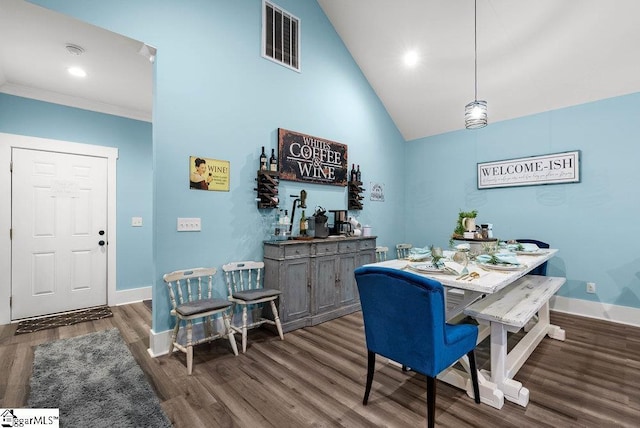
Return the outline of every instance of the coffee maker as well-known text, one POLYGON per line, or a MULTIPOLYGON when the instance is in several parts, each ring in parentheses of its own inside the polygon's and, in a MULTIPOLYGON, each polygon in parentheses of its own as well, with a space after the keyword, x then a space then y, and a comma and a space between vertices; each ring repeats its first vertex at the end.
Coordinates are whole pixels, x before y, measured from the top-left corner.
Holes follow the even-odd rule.
POLYGON ((329 223, 329 231, 331 235, 349 235, 352 230, 352 226, 349 222, 347 216, 347 210, 329 210, 329 212, 333 217, 333 223, 329 223))
POLYGON ((325 215, 327 211, 323 208, 318 206, 315 212, 313 217, 314 229, 314 234, 315 238, 327 238, 330 232, 327 224, 328 217, 325 215))

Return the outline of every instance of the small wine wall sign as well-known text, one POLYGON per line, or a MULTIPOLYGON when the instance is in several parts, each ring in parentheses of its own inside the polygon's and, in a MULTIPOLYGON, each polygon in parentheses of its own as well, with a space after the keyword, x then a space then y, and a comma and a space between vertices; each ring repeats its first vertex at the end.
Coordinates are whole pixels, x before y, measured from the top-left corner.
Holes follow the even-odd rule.
POLYGON ((190 156, 189 160, 190 166, 189 170, 190 184, 191 189, 215 191, 229 191, 230 161, 219 160, 195 156, 190 156))
POLYGON ((278 162, 280 179, 292 181, 309 182, 342 186, 347 186, 347 173, 348 165, 346 145, 321 138, 279 128, 279 139, 278 143, 279 157, 278 162))
POLYGON ((500 187, 523 186, 546 184, 554 184, 580 182, 580 151, 567 152, 483 163, 477 163, 477 171, 478 189, 483 189, 500 187))

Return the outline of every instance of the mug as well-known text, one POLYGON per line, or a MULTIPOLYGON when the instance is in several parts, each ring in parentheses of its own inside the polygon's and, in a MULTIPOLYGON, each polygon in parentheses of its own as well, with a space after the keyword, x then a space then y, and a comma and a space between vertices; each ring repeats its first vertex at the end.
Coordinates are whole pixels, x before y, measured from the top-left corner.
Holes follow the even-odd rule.
POLYGON ((462 225, 467 232, 474 232, 476 231, 476 227, 475 218, 468 218, 466 217, 462 219, 462 225))

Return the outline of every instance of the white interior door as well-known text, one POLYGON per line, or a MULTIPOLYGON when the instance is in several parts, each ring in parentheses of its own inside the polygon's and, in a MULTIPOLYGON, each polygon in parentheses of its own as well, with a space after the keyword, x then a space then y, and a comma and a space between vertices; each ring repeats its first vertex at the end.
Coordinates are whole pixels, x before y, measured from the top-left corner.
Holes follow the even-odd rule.
POLYGON ((107 303, 107 174, 108 162, 106 158, 17 148, 12 148, 13 170, 12 175, 12 225, 11 258, 12 274, 11 281, 12 295, 11 316, 12 320, 102 305, 107 303))

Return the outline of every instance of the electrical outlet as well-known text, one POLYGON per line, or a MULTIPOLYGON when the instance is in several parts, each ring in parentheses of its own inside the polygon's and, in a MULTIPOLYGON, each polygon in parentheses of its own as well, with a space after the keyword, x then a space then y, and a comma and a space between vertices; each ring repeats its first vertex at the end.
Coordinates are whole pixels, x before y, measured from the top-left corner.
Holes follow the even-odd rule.
POLYGON ((186 232, 196 232, 201 231, 201 218, 177 218, 177 231, 186 232))
POLYGON ((586 285, 586 292, 592 294, 596 293, 596 284, 593 282, 587 282, 586 285))

